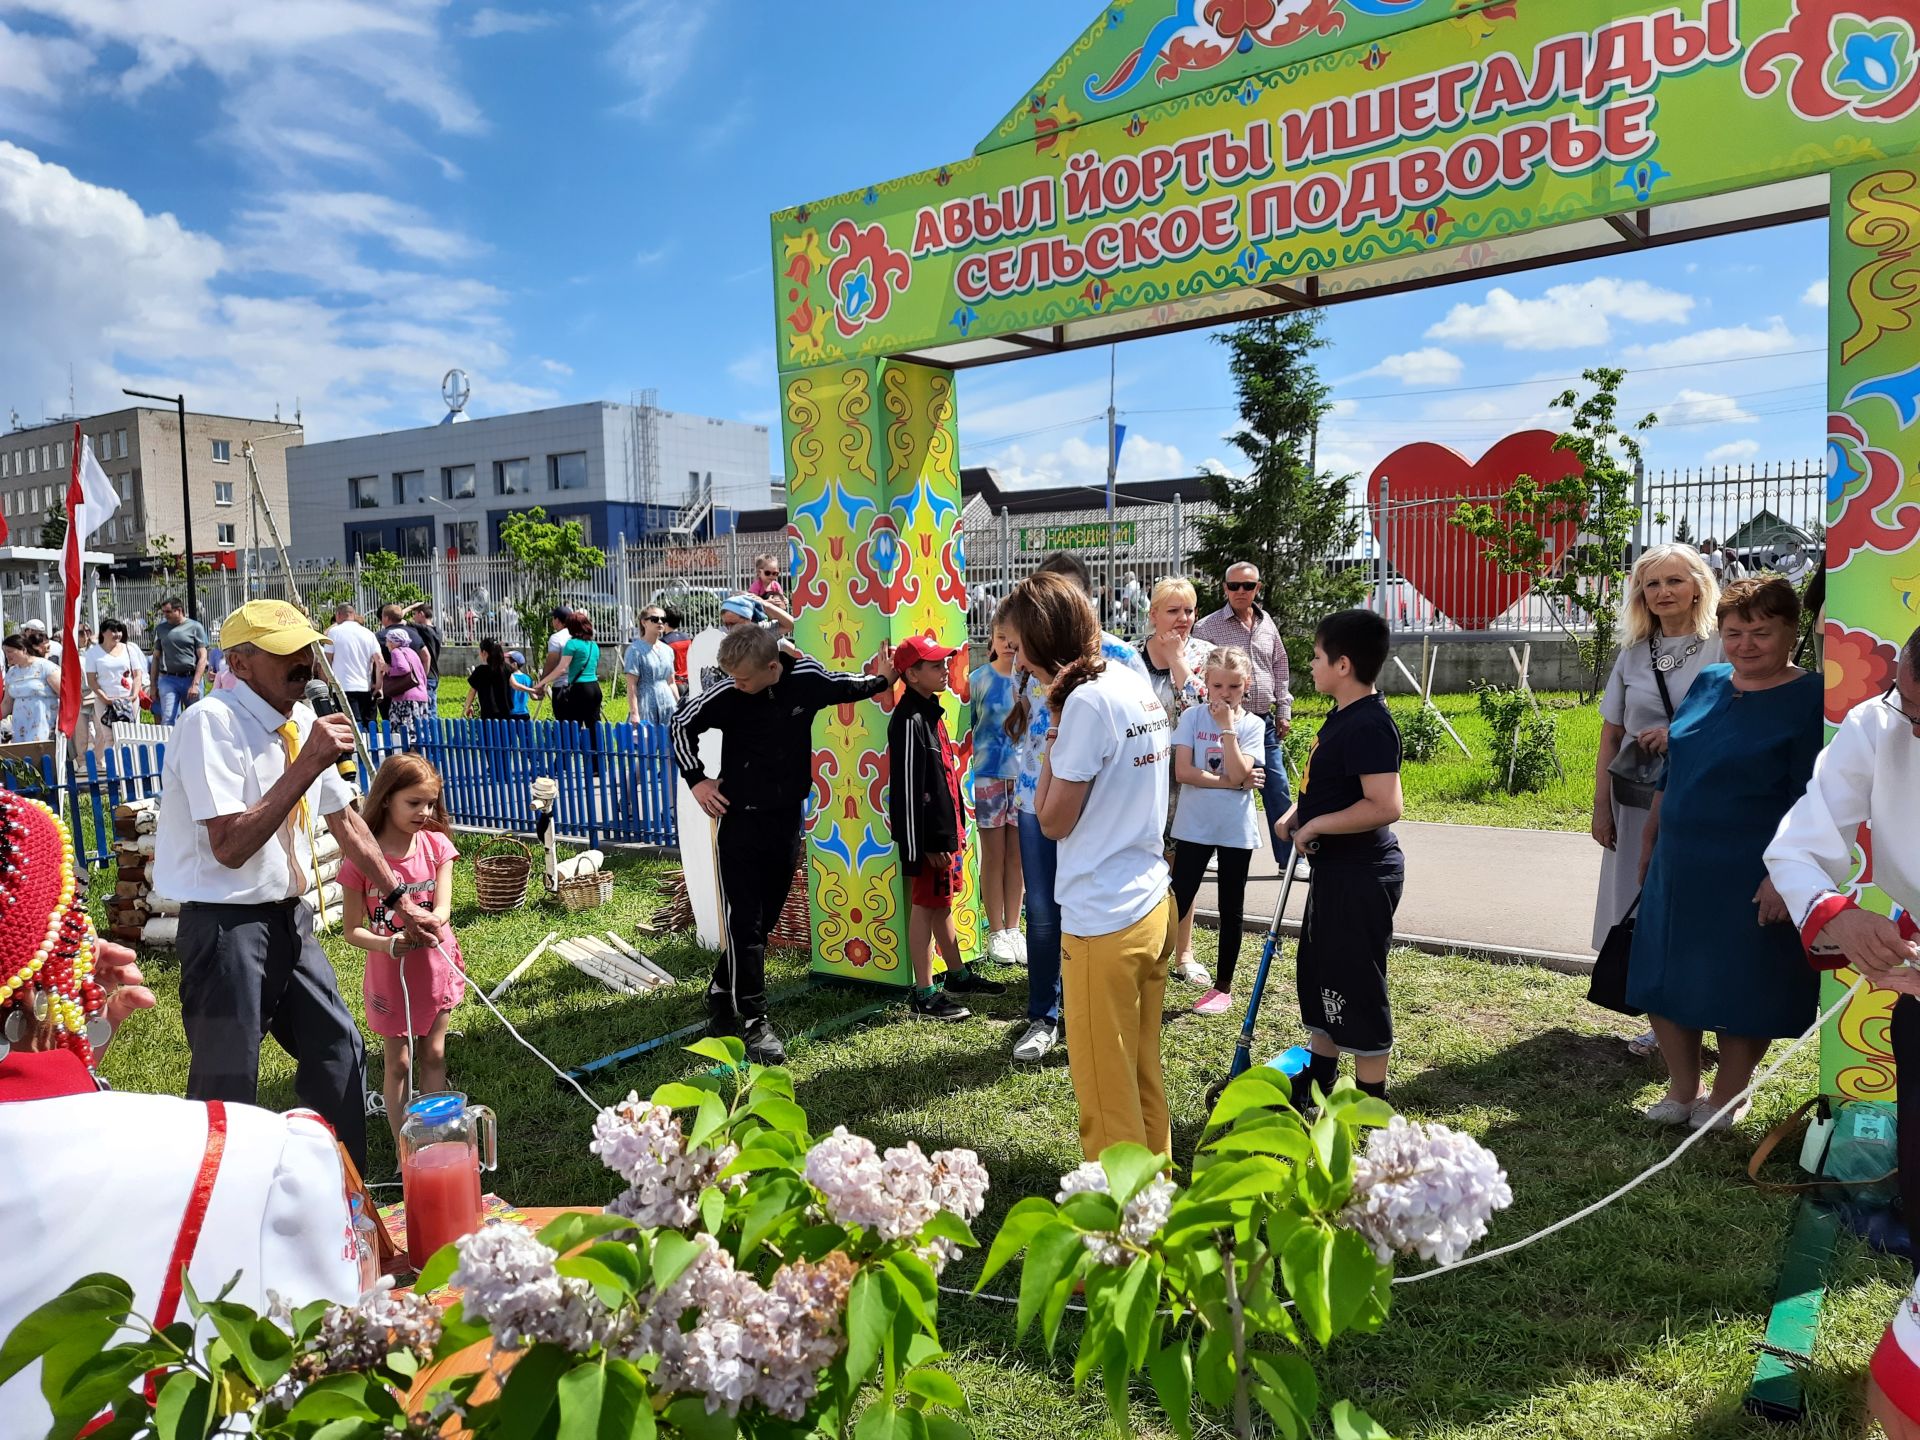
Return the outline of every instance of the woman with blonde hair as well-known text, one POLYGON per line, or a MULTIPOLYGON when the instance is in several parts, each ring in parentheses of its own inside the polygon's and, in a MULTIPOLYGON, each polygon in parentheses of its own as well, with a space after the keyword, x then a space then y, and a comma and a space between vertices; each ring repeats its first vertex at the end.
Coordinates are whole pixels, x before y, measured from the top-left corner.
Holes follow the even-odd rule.
MULTIPOLYGON (((1214 646, 1191 635, 1197 612, 1197 591, 1191 582, 1181 577, 1166 577, 1152 587, 1147 619, 1148 633, 1138 648, 1155 693, 1172 723, 1177 723, 1185 708, 1206 698, 1205 663, 1214 646)), ((1207 991, 1212 982, 1205 968, 1197 964, 1192 947, 1193 916, 1190 910, 1180 917, 1174 973, 1187 982, 1207 991)), ((1177 781, 1170 782, 1168 851, 1172 852, 1171 824, 1177 811, 1180 787, 1177 781)))
MULTIPOLYGON (((1604 851, 1592 936, 1597 951, 1612 928, 1626 916, 1640 892, 1638 860, 1657 781, 1665 769, 1670 721, 1701 671, 1724 660, 1715 620, 1720 588, 1705 558, 1689 544, 1651 546, 1637 559, 1629 578, 1621 647, 1600 704, 1603 726, 1596 767, 1596 787, 1591 832, 1604 851)), ((1651 1054, 1657 1045, 1650 1031, 1631 1042, 1636 1054, 1651 1054)))

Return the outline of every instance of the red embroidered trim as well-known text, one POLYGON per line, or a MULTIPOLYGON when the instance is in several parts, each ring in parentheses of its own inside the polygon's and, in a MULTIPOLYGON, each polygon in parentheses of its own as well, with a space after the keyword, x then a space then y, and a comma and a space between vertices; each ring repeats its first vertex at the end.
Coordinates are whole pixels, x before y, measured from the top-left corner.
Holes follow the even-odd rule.
POLYGON ((1834 892, 1823 897, 1813 905, 1801 927, 1801 939, 1808 952, 1810 964, 1816 969, 1827 970, 1843 968, 1848 963, 1846 957, 1836 949, 1826 953, 1816 952, 1814 948, 1819 935, 1833 918, 1846 909, 1858 908, 1855 900, 1850 896, 1834 892))
POLYGON ((155 1328, 163 1329, 174 1321, 181 1297, 184 1272, 195 1254, 224 1152, 227 1133, 227 1120, 223 1101, 206 1101, 208 1132, 201 1162, 175 1242, 160 1298, 153 1317, 155 1328))
MULTIPOLYGON (((1920 1371, 1901 1345, 1890 1327, 1884 1333, 1870 1361, 1870 1372, 1890 1401, 1909 1419, 1920 1419, 1920 1371)), ((1903 1299, 1902 1306, 1912 1302, 1903 1299)))

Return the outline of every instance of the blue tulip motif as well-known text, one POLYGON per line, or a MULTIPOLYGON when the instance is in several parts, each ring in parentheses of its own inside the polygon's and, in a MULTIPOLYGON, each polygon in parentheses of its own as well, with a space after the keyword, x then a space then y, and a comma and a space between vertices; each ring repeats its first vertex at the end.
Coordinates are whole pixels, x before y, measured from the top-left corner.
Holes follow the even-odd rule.
POLYGON ((883 579, 890 583, 891 577, 899 562, 899 551, 895 536, 891 530, 878 530, 872 536, 872 553, 876 568, 883 579))
POLYGON ((963 305, 955 311, 950 321, 960 332, 964 336, 969 333, 971 325, 978 318, 977 313, 972 307, 963 305))
POLYGON ((1106 21, 1107 28, 1111 30, 1119 27, 1124 21, 1124 12, 1116 7, 1107 12, 1106 21))
POLYGON ((1840 504, 1851 490, 1867 477, 1867 472, 1852 449, 1837 438, 1829 438, 1827 450, 1827 472, 1826 499, 1830 507, 1840 504))
MULTIPOLYGON (((1260 96, 1260 89, 1251 79, 1243 84, 1235 97, 1242 106, 1252 106, 1260 96)), ((1241 40, 1241 47, 1243 51, 1251 48, 1251 35, 1242 35, 1241 40)))
POLYGON ((1835 77, 1838 82, 1855 84, 1872 95, 1890 94, 1901 82, 1904 68, 1896 52, 1899 36, 1897 32, 1877 33, 1858 32, 1848 36, 1841 47, 1842 65, 1835 77))
POLYGON ((862 270, 848 277, 842 289, 841 311, 849 320, 856 320, 873 301, 870 278, 867 272, 862 270))
POLYGON ((862 196, 862 201, 866 206, 871 206, 877 203, 878 195, 877 188, 869 186, 862 196))
POLYGON ((1646 160, 1628 169, 1616 187, 1630 190, 1640 202, 1647 202, 1660 181, 1670 177, 1671 173, 1667 171, 1655 160, 1646 160))
POLYGON ((1271 262, 1270 257, 1262 246, 1255 244, 1244 249, 1238 260, 1239 267, 1246 272, 1249 279, 1257 278, 1271 262))

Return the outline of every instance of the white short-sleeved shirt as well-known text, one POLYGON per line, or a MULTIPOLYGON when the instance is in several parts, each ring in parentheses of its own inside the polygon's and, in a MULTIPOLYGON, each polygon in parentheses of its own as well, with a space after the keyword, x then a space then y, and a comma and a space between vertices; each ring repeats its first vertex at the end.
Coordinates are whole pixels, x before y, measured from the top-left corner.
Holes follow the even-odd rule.
MULTIPOLYGON (((153 1316, 206 1147, 209 1111, 202 1103, 149 1094, 96 1093, 0 1104, 0 1213, 7 1216, 10 1238, 7 1284, 0 1285, 0 1335, 83 1276, 101 1271, 120 1275, 132 1287, 135 1314, 153 1316), (110 1144, 80 1141, 87 1136, 112 1136, 110 1144)), ((230 1298, 264 1313, 270 1288, 296 1307, 318 1300, 351 1303, 360 1286, 343 1171, 331 1130, 310 1112, 279 1113, 228 1102, 226 1141, 188 1274, 199 1294, 210 1297, 235 1280, 230 1298)), ((36 1363, 0 1387, 0 1440, 42 1436, 50 1424, 36 1363)), ((191 1319, 183 1302, 176 1319, 191 1319)))
POLYGON ((348 620, 332 625, 326 633, 332 651, 330 662, 342 689, 351 692, 370 692, 372 688, 373 662, 380 654, 378 641, 371 631, 357 621, 348 620))
MULTIPOLYGON (((154 891, 181 903, 265 904, 298 897, 285 841, 291 829, 294 855, 303 875, 313 874, 309 836, 293 820, 271 835, 243 865, 229 869, 214 857, 205 823, 215 817, 240 813, 259 801, 286 771, 286 750, 275 730, 291 718, 303 743, 316 718, 307 705, 298 702, 285 718, 242 682, 230 689, 215 691, 183 713, 171 733, 166 749, 155 849, 154 891)), ((316 836, 325 816, 336 813, 354 802, 354 789, 329 766, 306 792, 316 836)))
MULTIPOLYGON (((1226 790, 1192 784, 1182 787, 1171 830, 1174 839, 1192 843, 1252 850, 1260 847, 1262 839, 1251 790, 1226 790)), ((1192 764, 1199 770, 1219 774, 1223 763, 1222 732, 1207 705, 1195 703, 1184 710, 1173 732, 1172 747, 1188 747, 1192 764)), ((1232 727, 1242 756, 1258 764, 1263 754, 1264 720, 1253 712, 1241 711, 1232 727)))
POLYGON ((82 657, 81 665, 85 673, 95 676, 99 690, 112 700, 136 698, 140 691, 140 680, 147 674, 145 659, 138 647, 123 639, 118 656, 111 655, 98 644, 89 647, 82 657))
POLYGON ((1130 669, 1110 664, 1100 676, 1076 688, 1065 704, 1050 753, 1050 765, 1055 779, 1091 783, 1080 817, 1071 832, 1059 842, 1055 890, 1066 934, 1097 937, 1124 929, 1142 920, 1162 900, 1169 882, 1163 847, 1170 782, 1170 722, 1149 681, 1130 669))

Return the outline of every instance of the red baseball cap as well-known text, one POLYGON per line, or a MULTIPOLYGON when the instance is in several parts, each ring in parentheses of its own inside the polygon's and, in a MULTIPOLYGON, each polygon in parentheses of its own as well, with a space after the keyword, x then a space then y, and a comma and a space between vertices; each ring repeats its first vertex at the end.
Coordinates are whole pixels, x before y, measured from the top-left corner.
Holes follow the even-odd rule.
POLYGON ((957 652, 959 647, 941 644, 928 636, 913 636, 902 642, 894 651, 893 662, 896 671, 903 671, 915 664, 927 661, 944 661, 957 652))

